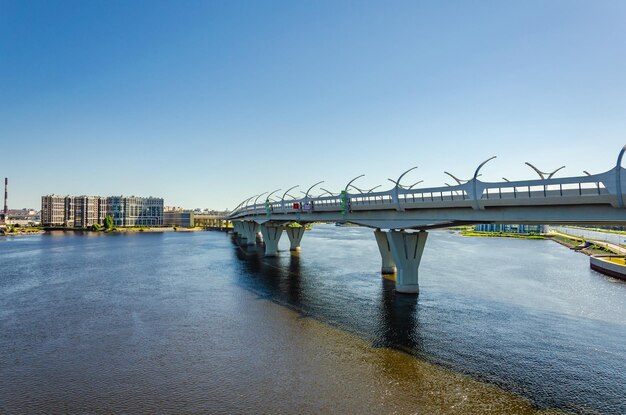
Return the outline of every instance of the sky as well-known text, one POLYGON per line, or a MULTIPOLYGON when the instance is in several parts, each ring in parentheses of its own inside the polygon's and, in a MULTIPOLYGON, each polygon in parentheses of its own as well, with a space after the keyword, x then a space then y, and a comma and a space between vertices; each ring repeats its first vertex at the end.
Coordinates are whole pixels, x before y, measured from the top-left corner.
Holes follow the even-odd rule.
POLYGON ((0 0, 0 177, 10 177, 9 208, 38 207, 43 194, 163 196, 166 205, 194 208, 230 209, 253 194, 299 185, 302 191, 322 179, 324 188, 338 192, 353 176, 366 175, 354 183, 368 189, 398 176, 407 168, 419 166, 405 178, 407 183, 424 180, 423 186, 439 186, 451 181, 443 171, 468 179, 482 160, 497 155, 482 171, 484 181, 528 179, 537 175, 523 163, 528 161, 547 171, 566 165, 559 175, 576 176, 587 170, 595 174, 614 167, 619 150, 626 144, 626 7, 625 1, 311 1, 42 1, 0 0))

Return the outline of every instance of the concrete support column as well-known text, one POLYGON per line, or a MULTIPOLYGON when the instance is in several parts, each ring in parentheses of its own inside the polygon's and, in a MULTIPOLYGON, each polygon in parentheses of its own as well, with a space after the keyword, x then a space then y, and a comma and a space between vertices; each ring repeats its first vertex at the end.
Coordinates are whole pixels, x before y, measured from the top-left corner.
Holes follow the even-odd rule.
POLYGON ((267 257, 276 256, 278 251, 278 244, 283 232, 283 226, 270 225, 262 224, 261 227, 261 231, 265 245, 265 256, 267 257))
POLYGON ((396 264, 393 258, 388 238, 388 232, 385 232, 377 228, 374 232, 381 256, 382 261, 381 274, 396 274, 396 264))
POLYGON ((424 231, 414 233, 410 233, 403 231, 389 231, 388 238, 392 255, 397 267, 396 286, 396 292, 411 294, 419 294, 418 275, 418 270, 428 233, 424 231))
POLYGON ((246 230, 245 229, 244 222, 238 221, 234 223, 236 224, 236 226, 235 230, 237 238, 238 238, 241 244, 246 244, 247 238, 246 230))
POLYGON ((243 222, 244 230, 244 235, 246 240, 246 244, 249 245, 255 245, 256 243, 256 235, 259 229, 259 225, 255 222, 243 222))
POLYGON ((290 241, 290 251, 300 251, 300 244, 305 231, 304 226, 300 227, 289 227, 289 226, 285 228, 287 234, 290 241))

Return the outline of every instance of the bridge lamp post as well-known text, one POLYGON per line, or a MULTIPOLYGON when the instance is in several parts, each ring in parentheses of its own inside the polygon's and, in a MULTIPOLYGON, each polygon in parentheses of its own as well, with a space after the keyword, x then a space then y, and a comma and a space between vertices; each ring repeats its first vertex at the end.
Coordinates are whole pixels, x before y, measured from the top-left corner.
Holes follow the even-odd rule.
POLYGON ((309 187, 307 191, 305 193, 305 200, 308 199, 308 196, 311 190, 316 186, 325 182, 326 181, 322 181, 318 182, 309 187))
POLYGON ((258 199, 262 196, 268 193, 269 192, 265 192, 260 194, 255 198, 254 202, 253 207, 256 211, 256 207, 258 199))
POLYGON ((460 179, 455 176, 452 174, 446 171, 444 171, 444 175, 445 174, 449 176, 454 180, 456 181, 458 185, 461 185, 470 181, 472 179, 464 180, 460 179))
MULTIPOLYGON (((449 176, 454 180, 457 182, 458 186, 460 186, 471 181, 471 179, 467 179, 467 180, 460 179, 452 174, 446 171, 443 173, 449 176)), ((465 191, 463 191, 462 194, 463 200, 465 200, 465 191)), ((480 174, 476 177, 480 177, 482 175, 480 174)), ((449 186, 452 187, 454 186, 449 186)))
POLYGON ((493 159, 497 158, 497 156, 492 156, 486 160, 481 163, 477 168, 474 174, 472 181, 472 186, 474 201, 474 205, 475 209, 480 209, 479 198, 478 200, 477 189, 477 179, 479 176, 479 172, 483 166, 493 159))
MULTIPOLYGON (((530 163, 529 162, 525 162, 525 164, 532 168, 539 176, 541 180, 546 180, 551 179, 554 175, 556 173, 560 170, 566 167, 567 166, 562 166, 553 171, 553 172, 549 173, 541 171, 536 167, 530 163)), ((546 186, 544 183, 543 188, 544 197, 546 197, 546 186)))
POLYGON ((245 203, 245 207, 244 205, 243 207, 247 209, 249 202, 252 198, 256 197, 258 195, 254 195, 250 197, 243 202, 242 201, 242 206, 245 203))
MULTIPOLYGON (((325 182, 326 181, 322 181, 318 182, 309 187, 305 193, 305 195, 303 201, 305 203, 307 203, 309 198, 309 194, 312 189, 316 186, 325 182)), ((301 204, 300 209, 301 210, 303 210, 303 204, 301 204)))
POLYGON ((244 201, 240 203, 234 208, 233 213, 237 211, 237 210, 245 201, 244 199, 244 201))
MULTIPOLYGON (((281 205, 284 212, 285 210, 285 205, 284 200, 287 195, 288 195, 289 191, 290 191, 300 186, 298 185, 296 185, 286 190, 283 195, 281 199, 281 205)), ((290 195, 293 199, 294 197, 290 195)))
MULTIPOLYGON (((415 166, 405 171, 400 175, 396 181, 389 179, 388 180, 395 184, 394 191, 395 202, 396 202, 398 211, 402 211, 403 210, 400 205, 399 195, 399 191, 402 186, 401 185, 401 181, 403 177, 411 171, 417 169, 418 167, 419 166, 415 166)), ((414 183, 411 187, 417 184, 419 183, 414 183)))
MULTIPOLYGON (((425 181, 424 180, 420 180, 409 186, 403 185, 398 186, 402 189, 411 189, 418 184, 419 184, 425 181)), ((390 178, 386 179, 389 181, 391 181, 395 186, 397 182, 394 180, 390 178)))
POLYGON ((270 201, 271 196, 275 193, 281 190, 282 189, 277 189, 273 191, 266 197, 265 207, 266 209, 266 214, 269 216, 271 214, 270 201))
POLYGON ((382 186, 380 185, 379 185, 367 190, 363 190, 353 185, 350 185, 350 186, 358 191, 362 194, 372 193, 373 191, 374 190, 382 186))
POLYGON ((529 162, 525 162, 525 164, 532 168, 539 176, 542 180, 551 179, 554 175, 556 173, 560 170, 566 167, 567 166, 562 166, 551 172, 550 173, 541 171, 536 167, 530 163, 529 162))
POLYGON ((348 189, 354 181, 355 181, 360 178, 365 176, 365 174, 361 174, 348 182, 344 189, 341 193, 341 207, 342 209, 341 214, 346 216, 349 210, 349 199, 347 195, 348 193, 348 189))
POLYGON ((424 182, 424 180, 419 180, 421 181, 418 181, 409 186, 408 189, 410 190, 415 186, 419 184, 424 182))

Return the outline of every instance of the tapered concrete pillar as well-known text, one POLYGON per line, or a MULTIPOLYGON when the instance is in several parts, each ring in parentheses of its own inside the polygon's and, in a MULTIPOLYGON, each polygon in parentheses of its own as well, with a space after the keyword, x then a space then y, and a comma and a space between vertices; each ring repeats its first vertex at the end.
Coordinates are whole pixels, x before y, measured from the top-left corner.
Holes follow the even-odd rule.
POLYGON ((278 244, 283 232, 283 226, 269 225, 263 224, 265 225, 261 225, 261 231, 265 245, 265 256, 267 257, 276 256, 278 252, 278 244))
POLYGON ((290 241, 290 251, 300 251, 300 244, 305 231, 304 226, 300 227, 289 227, 289 226, 285 228, 287 234, 290 241))
POLYGON ((243 222, 244 231, 244 235, 246 240, 246 244, 249 245, 255 245, 256 243, 256 235, 259 229, 259 225, 255 222, 243 222))
POLYGON ((410 233, 403 231, 389 231, 388 238, 392 255, 397 267, 396 284, 396 292, 411 294, 419 294, 418 275, 418 270, 428 233, 424 231, 414 233, 410 233))
POLYGON ((388 232, 381 231, 380 229, 376 229, 374 232, 381 256, 382 261, 381 272, 383 274, 396 274, 396 265, 393 258, 388 238, 388 232))

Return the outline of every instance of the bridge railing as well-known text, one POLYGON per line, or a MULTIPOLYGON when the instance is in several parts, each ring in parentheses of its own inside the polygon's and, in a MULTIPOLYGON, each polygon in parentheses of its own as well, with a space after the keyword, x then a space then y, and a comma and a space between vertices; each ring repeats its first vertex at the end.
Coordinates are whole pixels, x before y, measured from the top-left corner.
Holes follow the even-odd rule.
POLYGON ((619 166, 605 173, 584 176, 516 181, 492 182, 484 182, 474 179, 462 184, 452 186, 411 189, 396 187, 385 191, 361 193, 346 193, 334 196, 311 197, 242 206, 231 213, 230 218, 246 216, 269 216, 277 214, 306 214, 314 212, 332 212, 366 210, 389 209, 401 210, 434 207, 468 207, 481 208, 491 205, 503 205, 519 203, 523 200, 525 205, 553 203, 558 204, 571 203, 573 199, 577 199, 575 203, 609 203, 615 207, 620 206, 621 193, 626 193, 626 189, 621 189, 621 183, 617 178, 625 170, 619 166))

